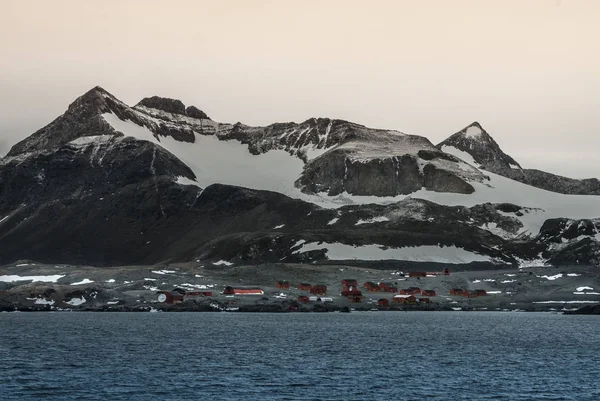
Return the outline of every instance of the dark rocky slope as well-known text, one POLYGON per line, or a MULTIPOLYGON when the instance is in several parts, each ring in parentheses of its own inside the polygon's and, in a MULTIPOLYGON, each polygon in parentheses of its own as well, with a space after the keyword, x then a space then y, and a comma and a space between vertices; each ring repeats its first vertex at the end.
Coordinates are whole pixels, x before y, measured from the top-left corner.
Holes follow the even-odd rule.
MULTIPOLYGON (((318 119, 260 127, 215 123, 199 110, 172 99, 150 97, 131 108, 100 88, 94 88, 71 104, 65 114, 13 147, 6 158, 0 160, 0 265, 25 258, 50 263, 92 264, 96 265, 151 264, 164 261, 223 260, 233 263, 324 262, 331 258, 322 248, 304 252, 298 242, 337 243, 354 246, 371 245, 393 248, 425 245, 456 246, 503 264, 542 257, 557 263, 596 263, 599 253, 597 237, 589 235, 586 222, 574 237, 560 224, 549 221, 538 238, 522 237, 519 218, 530 211, 521 205, 485 204, 469 208, 444 206, 414 198, 388 205, 362 205, 327 209, 277 193, 216 184, 201 190, 198 186, 181 184, 194 182, 194 171, 158 144, 125 136, 105 121, 101 114, 109 113, 150 130, 158 140, 168 136, 182 142, 194 142, 198 135, 215 135, 221 140, 235 140, 247 145, 250 153, 260 154, 279 148, 307 162, 296 184, 305 191, 385 196, 410 193, 423 187, 434 191, 472 193, 471 182, 488 180, 479 170, 434 147, 427 139, 391 131, 377 130, 340 120, 318 119)), ((489 167, 509 165, 514 161, 499 154, 482 159, 489 167)))

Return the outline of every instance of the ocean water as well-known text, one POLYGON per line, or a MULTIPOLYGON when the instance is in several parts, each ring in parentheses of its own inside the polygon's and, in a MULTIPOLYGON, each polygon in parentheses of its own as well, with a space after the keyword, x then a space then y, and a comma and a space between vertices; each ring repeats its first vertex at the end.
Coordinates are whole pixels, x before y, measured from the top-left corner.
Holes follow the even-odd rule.
POLYGON ((141 313, 0 313, 0 400, 491 400, 600 400, 600 316, 568 316, 546 313, 414 312, 363 312, 349 314, 141 313))

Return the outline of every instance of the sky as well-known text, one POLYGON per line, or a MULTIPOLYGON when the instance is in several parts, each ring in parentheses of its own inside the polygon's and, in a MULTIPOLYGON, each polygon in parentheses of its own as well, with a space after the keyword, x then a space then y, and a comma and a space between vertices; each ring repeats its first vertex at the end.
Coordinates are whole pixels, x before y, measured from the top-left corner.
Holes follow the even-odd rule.
POLYGON ((151 95, 176 98, 200 108, 215 120, 258 125, 320 117, 341 118, 376 128, 392 129, 428 137, 435 144, 476 120, 525 168, 537 168, 572 177, 600 177, 600 40, 600 0, 381 0, 365 1, 343 0, 246 0, 196 1, 112 0, 94 1, 66 0, 0 0, 0 154, 7 152, 11 145, 52 121, 76 98, 98 84, 129 105, 151 95))

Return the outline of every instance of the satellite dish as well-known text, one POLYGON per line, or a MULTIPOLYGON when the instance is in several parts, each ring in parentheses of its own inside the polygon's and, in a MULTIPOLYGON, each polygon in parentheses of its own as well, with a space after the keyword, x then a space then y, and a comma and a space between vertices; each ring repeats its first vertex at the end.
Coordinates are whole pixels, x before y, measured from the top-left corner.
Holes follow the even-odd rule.
POLYGON ((167 298, 166 294, 162 293, 160 294, 159 294, 158 298, 158 302, 162 302, 161 303, 166 301, 167 299, 167 298))

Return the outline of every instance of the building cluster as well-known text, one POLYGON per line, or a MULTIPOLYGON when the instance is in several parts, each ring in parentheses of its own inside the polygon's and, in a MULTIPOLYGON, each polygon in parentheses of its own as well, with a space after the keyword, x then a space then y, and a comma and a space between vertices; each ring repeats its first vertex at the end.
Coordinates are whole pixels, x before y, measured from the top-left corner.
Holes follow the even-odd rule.
MULTIPOLYGON (((383 309, 391 304, 416 304, 431 303, 431 297, 437 297, 437 292, 432 289, 422 289, 415 286, 399 289, 394 283, 386 282, 379 283, 368 281, 363 283, 362 288, 371 293, 390 293, 395 294, 391 299, 385 298, 378 299, 378 306, 383 309)), ((319 302, 333 302, 333 298, 327 297, 328 287, 324 284, 312 284, 305 282, 301 282, 297 285, 297 289, 308 293, 297 297, 298 303, 319 302)), ((172 291, 158 291, 158 301, 170 304, 179 303, 186 300, 213 296, 211 291, 187 291, 177 288, 172 291)), ((364 297, 356 279, 342 279, 340 289, 340 295, 353 303, 361 303, 364 297)), ((264 291, 259 287, 226 286, 222 294, 226 296, 239 295, 264 295, 264 291)), ((486 296, 485 290, 478 290, 470 291, 457 288, 450 289, 450 295, 469 297, 486 296)), ((449 275, 450 271, 446 267, 441 273, 429 272, 410 272, 405 275, 409 277, 429 277, 437 275, 449 275)), ((276 280, 275 287, 282 290, 288 290, 292 287, 288 280, 276 280)))

